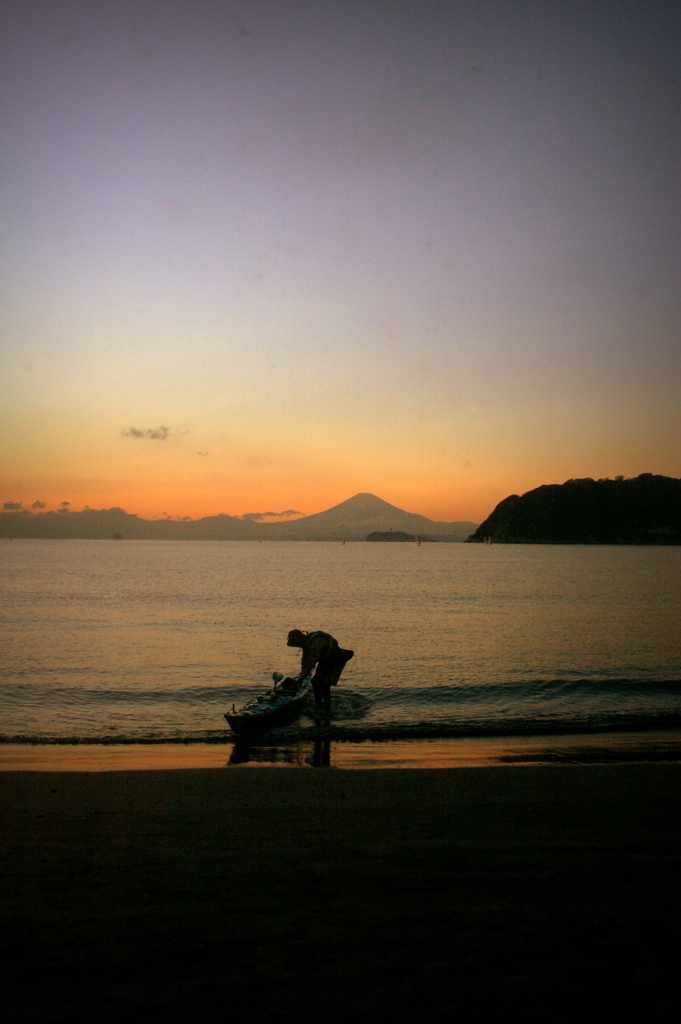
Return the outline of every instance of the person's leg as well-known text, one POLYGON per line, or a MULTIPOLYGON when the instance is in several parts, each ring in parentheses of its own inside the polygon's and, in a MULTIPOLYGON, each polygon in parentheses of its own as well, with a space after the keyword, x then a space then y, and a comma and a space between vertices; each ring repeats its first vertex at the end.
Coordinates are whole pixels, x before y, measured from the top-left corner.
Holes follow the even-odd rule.
POLYGON ((330 687, 337 684, 347 662, 354 656, 354 652, 336 648, 328 655, 319 661, 312 683, 317 707, 326 713, 330 713, 331 701, 330 687))
POLYGON ((328 714, 330 711, 331 700, 330 699, 330 687, 333 681, 333 677, 329 678, 329 676, 323 673, 318 670, 312 680, 312 684, 316 705, 318 709, 328 714))

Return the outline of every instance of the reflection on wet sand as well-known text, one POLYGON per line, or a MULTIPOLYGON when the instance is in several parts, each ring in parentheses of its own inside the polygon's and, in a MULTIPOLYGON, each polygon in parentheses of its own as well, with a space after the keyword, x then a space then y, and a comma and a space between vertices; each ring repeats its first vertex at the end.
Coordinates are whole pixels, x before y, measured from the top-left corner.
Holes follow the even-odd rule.
POLYGON ((329 767, 331 762, 331 741, 327 739, 317 739, 314 743, 312 762, 312 766, 317 767, 329 767))
POLYGON ((557 736, 458 738, 351 742, 331 740, 319 737, 285 746, 265 746, 252 741, 238 740, 229 761, 230 765, 270 766, 287 765, 351 769, 406 768, 415 769, 477 767, 536 764, 578 764, 636 762, 672 762, 681 760, 681 731, 665 731, 658 733, 622 733, 557 736))
POLYGON ((73 745, 0 744, 0 770, 29 771, 87 771, 156 770, 188 768, 269 767, 359 769, 402 768, 423 769, 436 768, 489 767, 508 765, 621 763, 626 762, 681 762, 681 731, 666 730, 657 732, 595 734, 554 736, 419 739, 350 742, 330 739, 322 735, 288 743, 263 742, 263 737, 241 737, 230 743, 73 745))
POLYGON ((228 762, 229 765, 243 765, 294 766, 331 767, 331 747, 332 741, 326 738, 317 738, 313 740, 285 746, 266 746, 260 745, 245 737, 239 737, 234 743, 228 762))

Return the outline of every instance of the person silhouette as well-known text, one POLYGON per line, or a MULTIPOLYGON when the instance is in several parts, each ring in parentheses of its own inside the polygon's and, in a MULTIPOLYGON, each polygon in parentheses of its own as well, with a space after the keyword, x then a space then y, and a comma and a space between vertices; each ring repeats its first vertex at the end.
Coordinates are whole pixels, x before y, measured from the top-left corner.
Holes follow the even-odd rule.
POLYGON ((317 708, 327 713, 330 713, 330 687, 336 685, 346 664, 354 655, 354 651, 341 649, 334 637, 324 631, 305 632, 295 628, 288 633, 287 646, 302 648, 301 670, 295 681, 297 685, 317 666, 312 681, 312 685, 317 708))

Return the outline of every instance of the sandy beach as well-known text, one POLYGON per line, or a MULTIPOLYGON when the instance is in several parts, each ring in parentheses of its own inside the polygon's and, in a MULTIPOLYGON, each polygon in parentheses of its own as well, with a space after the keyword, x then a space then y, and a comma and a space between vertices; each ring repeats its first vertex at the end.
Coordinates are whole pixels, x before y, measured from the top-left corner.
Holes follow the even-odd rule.
POLYGON ((675 1008, 679 911, 681 764, 542 766, 418 770, 297 771, 204 769, 86 772, 2 772, 0 783, 3 853, 3 1001, 8 1020, 39 1022, 132 1019, 231 1021, 385 1020, 448 1021, 461 1014, 472 1020, 574 1020, 577 1016, 612 1020, 626 1010, 660 1020, 675 1008))

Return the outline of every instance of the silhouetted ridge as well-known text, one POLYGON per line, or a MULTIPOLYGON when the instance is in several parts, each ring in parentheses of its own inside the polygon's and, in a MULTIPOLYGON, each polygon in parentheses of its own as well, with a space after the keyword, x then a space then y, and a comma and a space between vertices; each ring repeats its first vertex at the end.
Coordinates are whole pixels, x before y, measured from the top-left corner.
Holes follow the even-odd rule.
POLYGON ((492 513, 469 538, 467 542, 601 544, 681 544, 681 480, 652 474, 643 474, 633 479, 572 479, 563 484, 543 485, 520 496, 511 495, 498 504, 492 513))
POLYGON ((27 509, 0 512, 0 537, 60 539, 251 540, 337 540, 344 536, 346 540, 364 540, 369 532, 394 530, 449 541, 463 541, 478 524, 469 522, 437 523, 420 515, 404 511, 372 494, 360 493, 332 508, 310 516, 284 522, 264 523, 222 514, 195 520, 160 519, 146 520, 117 507, 99 510, 33 512, 27 509))
POLYGON ((351 498, 325 511, 293 521, 270 525, 269 536, 279 539, 337 539, 342 535, 348 540, 364 540, 369 533, 377 532, 400 531, 414 535, 427 534, 436 540, 463 541, 470 532, 465 522, 446 523, 433 521, 423 516, 403 510, 370 493, 359 493, 351 498))

